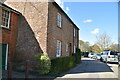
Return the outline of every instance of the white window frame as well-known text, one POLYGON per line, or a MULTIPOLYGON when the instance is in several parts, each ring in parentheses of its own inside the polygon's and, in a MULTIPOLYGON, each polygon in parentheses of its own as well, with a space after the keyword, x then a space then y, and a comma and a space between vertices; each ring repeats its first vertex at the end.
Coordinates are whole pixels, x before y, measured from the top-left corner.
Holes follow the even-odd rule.
POLYGON ((66 56, 69 56, 69 45, 70 44, 66 43, 66 56))
POLYGON ((76 29, 74 27, 74 38, 76 35, 76 29))
POLYGON ((76 46, 74 44, 74 53, 76 53, 76 46))
MULTIPOLYGON (((7 10, 9 12, 8 26, 4 26, 1 24, 1 27, 9 29, 10 28, 10 16, 11 16, 11 14, 9 10, 5 9, 4 10, 7 10)), ((2 9, 3 10, 3 9, 2 9)))
POLYGON ((59 40, 57 40, 57 48, 56 53, 56 57, 60 57, 61 56, 62 48, 62 42, 59 40))
POLYGON ((57 26, 61 28, 62 26, 62 17, 60 13, 58 13, 57 16, 57 26))
POLYGON ((5 62, 6 66, 5 64, 5 70, 7 70, 8 65, 7 67, 8 63, 8 45, 7 43, 6 52, 6 64, 5 62))

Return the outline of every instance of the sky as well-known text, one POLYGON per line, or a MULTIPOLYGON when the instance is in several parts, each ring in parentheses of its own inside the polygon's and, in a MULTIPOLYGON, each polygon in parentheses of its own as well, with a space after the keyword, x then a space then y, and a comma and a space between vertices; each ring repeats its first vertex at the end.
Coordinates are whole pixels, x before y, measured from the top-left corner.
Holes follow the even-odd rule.
MULTIPOLYGON (((82 40, 86 42, 89 42, 92 46, 95 42, 96 44, 96 36, 97 36, 104 33, 108 34, 112 39, 112 40, 114 43, 118 43, 118 3, 116 2, 120 1, 120 0, 55 0, 60 6, 67 14, 76 25, 80 28, 80 33, 79 31, 80 35, 79 33, 80 40, 82 40)), ((43 1, 43 2, 47 0, 26 0, 29 1, 41 1, 39 2, 43 1)), ((11 1, 27 1, 25 0, 8 0, 11 1)))
POLYGON ((68 15, 72 20, 80 29, 80 40, 82 40, 86 42, 88 41, 92 46, 96 41, 96 36, 97 36, 104 33, 108 34, 112 39, 112 40, 114 43, 118 43, 118 3, 116 2, 66 2, 62 3, 64 2, 59 2, 59 0, 58 0, 57 4, 58 3, 61 7, 68 15))

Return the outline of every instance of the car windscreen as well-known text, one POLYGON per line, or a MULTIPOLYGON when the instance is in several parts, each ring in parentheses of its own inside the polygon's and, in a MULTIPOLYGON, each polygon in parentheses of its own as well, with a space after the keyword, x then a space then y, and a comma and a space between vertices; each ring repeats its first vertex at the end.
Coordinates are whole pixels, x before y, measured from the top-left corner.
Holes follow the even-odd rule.
POLYGON ((116 53, 120 53, 118 52, 111 51, 110 54, 111 55, 119 55, 116 53))
POLYGON ((94 55, 92 52, 91 55, 94 55))
POLYGON ((101 56, 101 54, 96 54, 99 56, 101 56))

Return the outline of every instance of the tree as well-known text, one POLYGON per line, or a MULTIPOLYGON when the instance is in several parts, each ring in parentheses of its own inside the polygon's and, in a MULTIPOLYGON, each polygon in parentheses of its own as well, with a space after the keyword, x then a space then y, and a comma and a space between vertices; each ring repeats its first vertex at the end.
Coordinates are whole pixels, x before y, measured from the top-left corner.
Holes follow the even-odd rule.
POLYGON ((118 48, 118 44, 112 44, 109 49, 110 50, 120 50, 118 48))
POLYGON ((80 41, 80 48, 82 52, 90 52, 90 49, 89 42, 85 42, 81 40, 80 41))
POLYGON ((99 47, 101 52, 104 50, 110 49, 108 48, 111 46, 112 42, 111 37, 105 33, 102 34, 96 37, 96 41, 97 39, 96 43, 99 47))
POLYGON ((98 45, 97 44, 93 44, 95 45, 91 46, 91 52, 94 53, 100 53, 101 51, 98 45))

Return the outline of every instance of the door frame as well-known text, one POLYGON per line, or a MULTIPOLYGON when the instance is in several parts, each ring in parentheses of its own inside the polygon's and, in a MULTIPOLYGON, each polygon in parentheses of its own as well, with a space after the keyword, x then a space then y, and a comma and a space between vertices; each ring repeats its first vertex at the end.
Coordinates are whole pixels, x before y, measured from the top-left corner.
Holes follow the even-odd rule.
MULTIPOLYGON (((5 60, 5 64, 4 67, 5 65, 5 70, 7 70, 8 66, 8 51, 9 47, 8 43, 0 43, 3 44, 1 45, 6 44, 6 51, 5 55, 6 53, 5 60)), ((3 46, 2 47, 3 49, 3 46)), ((2 52, 2 54, 3 54, 3 53, 2 52)))
POLYGON ((8 62, 8 47, 9 47, 7 43, 5 44, 7 44, 6 49, 6 59, 5 66, 5 70, 7 70, 8 62))

